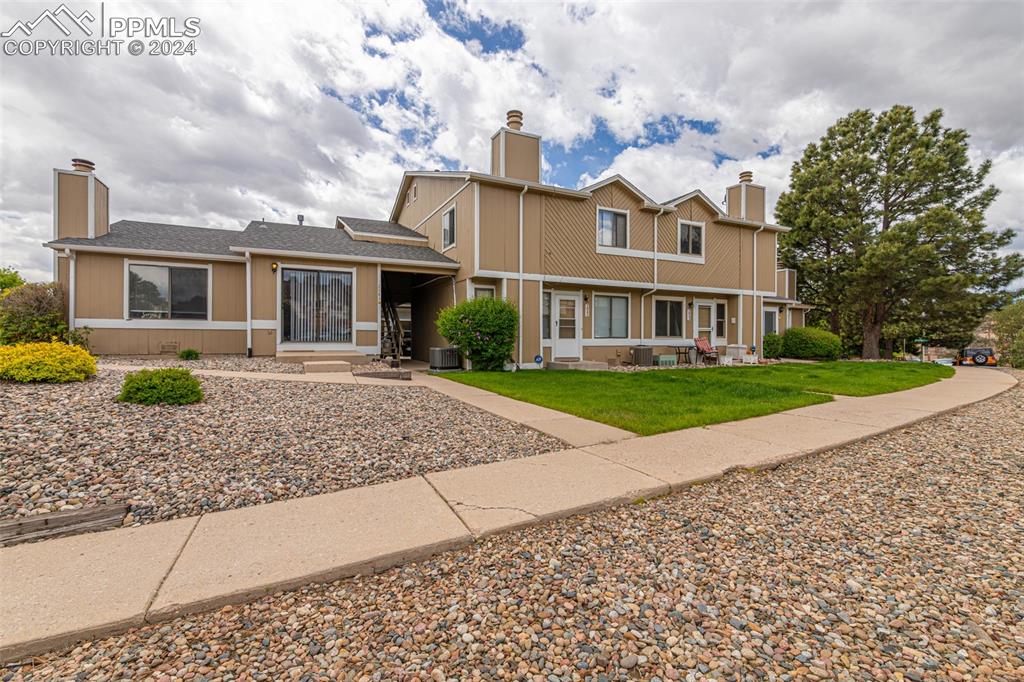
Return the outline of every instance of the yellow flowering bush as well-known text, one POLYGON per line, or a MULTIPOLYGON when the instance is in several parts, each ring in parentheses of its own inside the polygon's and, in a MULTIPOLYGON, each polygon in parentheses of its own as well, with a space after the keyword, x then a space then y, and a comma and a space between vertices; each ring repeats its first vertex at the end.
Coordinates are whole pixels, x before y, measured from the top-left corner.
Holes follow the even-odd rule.
POLYGON ((59 383, 82 381, 96 373, 96 360, 89 352, 80 347, 57 341, 26 343, 0 347, 0 379, 21 382, 36 382, 59 383))

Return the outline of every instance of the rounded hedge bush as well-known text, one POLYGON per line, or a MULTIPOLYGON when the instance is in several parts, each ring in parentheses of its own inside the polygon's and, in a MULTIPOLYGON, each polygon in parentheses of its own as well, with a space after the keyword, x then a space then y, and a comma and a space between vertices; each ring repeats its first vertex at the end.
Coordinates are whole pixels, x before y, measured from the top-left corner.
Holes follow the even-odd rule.
POLYGON ((181 368, 164 368, 151 370, 147 369, 129 373, 126 376, 120 393, 117 398, 118 401, 149 405, 161 404, 180 405, 196 403, 203 399, 203 393, 199 381, 189 370, 181 368))
POLYGON ((182 360, 191 361, 197 360, 201 358, 201 354, 198 350, 191 348, 187 348, 182 350, 178 353, 178 358, 182 360))
POLYGON ((782 336, 775 334, 765 334, 763 338, 762 352, 764 358, 769 359, 779 358, 781 356, 783 343, 782 336))
POLYGON ((94 357, 82 347, 55 341, 50 342, 25 343, 8 346, 0 346, 0 379, 21 382, 63 383, 81 381, 96 374, 96 362, 94 357))
POLYGON ((492 298, 479 298, 466 301, 441 311, 436 322, 438 332, 472 362, 474 370, 502 370, 511 357, 518 326, 518 313, 514 305, 504 300, 492 298))
POLYGON ((787 330, 782 337, 782 357, 800 359, 836 360, 840 357, 842 349, 841 341, 838 336, 828 331, 811 327, 795 327, 787 330))

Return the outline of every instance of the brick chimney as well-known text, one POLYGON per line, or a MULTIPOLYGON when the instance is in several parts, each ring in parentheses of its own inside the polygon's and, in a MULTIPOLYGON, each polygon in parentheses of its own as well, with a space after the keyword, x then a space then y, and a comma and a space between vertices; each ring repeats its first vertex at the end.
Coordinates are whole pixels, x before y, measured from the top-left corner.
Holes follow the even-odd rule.
POLYGON ((753 184, 753 172, 749 170, 739 172, 739 179, 738 183, 727 188, 726 198, 727 208, 727 213, 730 217, 748 220, 756 222, 764 222, 766 218, 766 207, 765 186, 753 184))
POLYGON ((73 158, 71 162, 72 170, 54 169, 54 238, 76 237, 83 238, 93 238, 106 234, 109 230, 109 189, 95 174, 95 165, 92 161, 81 158, 73 158))
POLYGON ((506 123, 491 137, 491 174, 514 179, 539 183, 541 175, 541 136, 522 131, 523 112, 513 108, 506 113, 506 123))

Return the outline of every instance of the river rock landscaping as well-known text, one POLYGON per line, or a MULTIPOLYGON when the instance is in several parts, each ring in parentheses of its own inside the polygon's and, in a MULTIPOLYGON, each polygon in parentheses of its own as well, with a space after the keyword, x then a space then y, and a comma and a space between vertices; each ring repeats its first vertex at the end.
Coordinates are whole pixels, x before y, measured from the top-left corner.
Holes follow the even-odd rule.
POLYGON ((74 384, 52 385, 0 383, 0 518, 4 519, 110 503, 130 504, 125 526, 364 486, 426 473, 563 449, 565 445, 558 440, 424 388, 325 384, 199 376, 205 396, 203 402, 182 406, 147 406, 116 402, 125 372, 101 368, 96 379, 74 384))
POLYGON ((303 365, 299 362, 280 362, 272 357, 247 357, 243 355, 205 355, 195 360, 182 360, 175 356, 119 356, 105 355, 98 358, 98 365, 126 365, 153 368, 162 367, 181 367, 191 369, 206 369, 232 371, 281 373, 303 373, 303 365))
POLYGON ((528 680, 540 682, 624 680, 1018 680, 1024 677, 1024 390, 1019 386, 995 398, 910 427, 760 473, 739 472, 672 496, 554 522, 488 539, 469 548, 374 575, 272 595, 252 603, 154 625, 34 659, 11 671, 14 679, 157 679, 528 680))

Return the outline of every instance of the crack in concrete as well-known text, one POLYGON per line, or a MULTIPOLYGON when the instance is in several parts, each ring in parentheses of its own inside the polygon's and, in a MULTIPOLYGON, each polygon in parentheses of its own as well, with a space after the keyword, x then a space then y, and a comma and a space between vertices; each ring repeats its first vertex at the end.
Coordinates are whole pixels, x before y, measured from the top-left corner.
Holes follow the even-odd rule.
POLYGON ((516 511, 527 515, 535 519, 539 519, 540 516, 527 510, 521 508, 508 506, 487 506, 475 505, 457 501, 452 504, 463 507, 485 511, 516 511))

